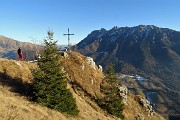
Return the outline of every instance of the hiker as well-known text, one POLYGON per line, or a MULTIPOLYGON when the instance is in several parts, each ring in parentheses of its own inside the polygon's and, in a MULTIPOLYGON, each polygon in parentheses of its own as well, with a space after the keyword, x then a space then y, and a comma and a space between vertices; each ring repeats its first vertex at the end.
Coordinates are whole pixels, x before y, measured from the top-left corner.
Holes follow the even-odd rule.
POLYGON ((18 52, 19 58, 17 59, 23 61, 24 59, 22 52, 21 47, 20 47, 17 52, 18 52))

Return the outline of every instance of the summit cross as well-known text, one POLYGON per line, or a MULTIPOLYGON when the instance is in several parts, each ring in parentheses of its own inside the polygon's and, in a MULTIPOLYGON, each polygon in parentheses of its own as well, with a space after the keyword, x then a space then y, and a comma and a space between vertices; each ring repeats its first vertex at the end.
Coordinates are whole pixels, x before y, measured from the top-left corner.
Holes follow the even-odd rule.
POLYGON ((74 35, 75 34, 70 34, 69 31, 69 27, 68 29, 68 33, 67 34, 63 34, 63 35, 67 35, 68 37, 68 49, 70 45, 70 35, 74 35))

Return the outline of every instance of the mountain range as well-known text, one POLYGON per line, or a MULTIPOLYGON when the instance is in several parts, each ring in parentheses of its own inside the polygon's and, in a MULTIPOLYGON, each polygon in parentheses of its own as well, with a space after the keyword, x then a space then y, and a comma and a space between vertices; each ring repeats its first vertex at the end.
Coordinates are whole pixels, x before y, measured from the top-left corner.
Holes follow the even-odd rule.
POLYGON ((96 63, 102 65, 104 70, 108 67, 111 63, 115 65, 115 69, 117 73, 130 74, 138 74, 148 79, 148 84, 153 84, 153 86, 146 88, 141 82, 137 87, 141 87, 141 89, 150 89, 157 92, 156 100, 155 104, 160 104, 167 108, 167 109, 173 113, 180 113, 180 87, 179 89, 180 81, 180 32, 167 28, 162 28, 152 25, 141 25, 133 27, 118 27, 116 26, 109 30, 103 28, 99 30, 94 30, 85 38, 76 45, 70 49, 75 50, 86 56, 90 56, 94 59, 96 63), (164 99, 164 103, 159 100, 160 96, 164 99))

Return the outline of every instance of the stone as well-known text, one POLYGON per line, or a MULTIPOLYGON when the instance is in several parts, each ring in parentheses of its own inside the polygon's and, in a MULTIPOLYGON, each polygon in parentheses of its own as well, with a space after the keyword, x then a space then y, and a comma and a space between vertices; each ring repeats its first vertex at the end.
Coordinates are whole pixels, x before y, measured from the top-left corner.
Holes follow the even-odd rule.
POLYGON ((84 71, 85 66, 84 65, 83 63, 81 66, 80 66, 83 71, 84 71))
POLYGON ((126 86, 124 85, 120 85, 122 86, 117 86, 119 90, 119 93, 122 99, 122 101, 126 106, 127 104, 127 98, 128 90, 126 86))
POLYGON ((136 97, 137 100, 140 104, 141 105, 145 108, 146 112, 148 112, 148 116, 152 116, 154 113, 154 111, 151 105, 150 106, 150 102, 145 98, 138 95, 136 97))
POLYGON ((93 59, 94 58, 88 57, 86 57, 86 62, 94 69, 96 69, 96 65, 93 59))
POLYGON ((98 68, 98 69, 101 73, 103 70, 101 65, 99 65, 98 68))
POLYGON ((65 58, 68 58, 69 56, 67 52, 61 52, 61 56, 65 58))

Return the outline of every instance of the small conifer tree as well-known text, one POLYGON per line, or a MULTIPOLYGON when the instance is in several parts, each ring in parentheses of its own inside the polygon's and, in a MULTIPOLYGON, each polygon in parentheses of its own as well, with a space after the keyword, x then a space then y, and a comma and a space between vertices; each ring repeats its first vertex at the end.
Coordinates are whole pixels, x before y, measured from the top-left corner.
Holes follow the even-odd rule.
POLYGON ((117 82, 117 77, 115 73, 114 66, 112 63, 108 68, 107 72, 106 77, 101 84, 101 91, 104 95, 104 97, 102 98, 97 100, 98 103, 100 107, 101 107, 107 111, 109 113, 123 119, 124 117, 122 113, 123 112, 124 104, 123 106, 122 101, 119 95, 119 89, 117 88, 118 80, 117 82))
POLYGON ((32 86, 33 90, 32 97, 33 100, 45 106, 50 108, 55 109, 61 112, 65 112, 72 115, 77 115, 79 111, 78 110, 74 99, 71 93, 67 87, 67 79, 65 73, 62 72, 61 66, 62 66, 59 61, 60 60, 60 56, 59 51, 56 44, 57 42, 58 41, 53 41, 53 32, 49 30, 47 38, 44 40, 45 48, 43 54, 42 54, 40 62, 38 63, 39 67, 38 69, 32 70, 32 75, 33 73, 34 78, 32 86))

